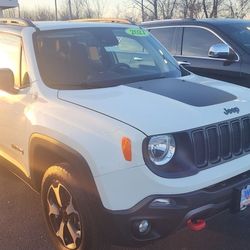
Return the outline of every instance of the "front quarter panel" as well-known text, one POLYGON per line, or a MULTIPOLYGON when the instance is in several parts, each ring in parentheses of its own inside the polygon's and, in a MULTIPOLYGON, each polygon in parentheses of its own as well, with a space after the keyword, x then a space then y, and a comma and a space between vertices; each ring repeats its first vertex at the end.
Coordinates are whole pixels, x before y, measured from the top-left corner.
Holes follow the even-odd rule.
POLYGON ((145 137, 143 133, 121 122, 85 108, 59 100, 55 101, 46 101, 42 98, 41 97, 29 110, 28 114, 31 125, 31 129, 30 134, 38 133, 54 139, 66 145, 82 155, 90 166, 93 176, 98 176, 119 170, 129 168, 140 166, 144 164, 142 153, 142 142, 145 137), (132 142, 132 161, 125 161, 122 151, 121 142, 123 136, 130 138, 132 142))

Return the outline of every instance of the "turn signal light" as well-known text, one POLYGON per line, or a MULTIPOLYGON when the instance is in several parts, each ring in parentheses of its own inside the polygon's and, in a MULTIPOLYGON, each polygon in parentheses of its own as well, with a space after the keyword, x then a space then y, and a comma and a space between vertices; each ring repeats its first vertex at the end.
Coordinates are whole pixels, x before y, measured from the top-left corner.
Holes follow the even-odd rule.
POLYGON ((125 137, 123 137, 122 140, 121 144, 124 157, 126 161, 131 161, 132 159, 132 149, 131 140, 129 138, 125 137))

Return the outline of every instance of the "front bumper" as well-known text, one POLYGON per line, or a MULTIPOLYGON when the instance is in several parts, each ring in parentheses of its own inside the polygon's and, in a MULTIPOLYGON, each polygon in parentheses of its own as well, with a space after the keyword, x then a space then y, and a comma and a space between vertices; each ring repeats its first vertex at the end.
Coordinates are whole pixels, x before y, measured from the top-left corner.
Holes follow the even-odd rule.
POLYGON ((189 219, 206 219, 223 211, 229 209, 234 212, 235 204, 235 190, 243 188, 250 183, 250 171, 249 171, 235 177, 200 190, 184 194, 174 195, 155 195, 148 197, 129 210, 116 211, 106 210, 107 218, 107 227, 106 229, 111 236, 113 244, 134 246, 139 245, 144 245, 151 241, 164 237, 184 227, 189 219), (138 222, 144 220, 148 220, 151 226, 150 230, 145 234, 140 234, 135 225, 138 225, 138 222), (169 206, 153 208, 151 205, 152 201, 161 198, 169 198, 172 202, 169 206))

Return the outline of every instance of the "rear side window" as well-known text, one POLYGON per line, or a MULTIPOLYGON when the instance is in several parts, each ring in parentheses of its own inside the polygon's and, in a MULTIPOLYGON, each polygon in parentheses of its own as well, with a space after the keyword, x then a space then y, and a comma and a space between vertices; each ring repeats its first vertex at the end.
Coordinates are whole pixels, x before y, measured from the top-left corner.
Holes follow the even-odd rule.
POLYGON ((175 27, 169 27, 167 28, 163 28, 153 29, 149 31, 164 45, 171 54, 175 54, 176 50, 176 46, 173 44, 174 36, 176 29, 175 27))
POLYGON ((192 28, 187 27, 185 28, 184 29, 183 42, 182 55, 185 56, 207 57, 208 57, 208 52, 211 46, 222 42, 219 38, 209 31, 205 29, 199 28, 192 28))

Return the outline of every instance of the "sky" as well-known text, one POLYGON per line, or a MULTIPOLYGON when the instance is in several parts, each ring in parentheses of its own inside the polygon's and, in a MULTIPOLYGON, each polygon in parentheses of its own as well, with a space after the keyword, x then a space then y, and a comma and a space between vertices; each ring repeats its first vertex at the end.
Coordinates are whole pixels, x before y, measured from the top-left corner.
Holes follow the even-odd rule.
MULTIPOLYGON (((20 8, 21 9, 25 8, 26 9, 34 9, 40 7, 38 6, 44 7, 48 7, 52 9, 53 9, 55 5, 55 1, 53 0, 19 0, 20 8)), ((105 9, 108 15, 112 15, 112 11, 118 6, 116 5, 121 5, 125 2, 127 1, 123 0, 106 0, 105 3, 105 9)), ((57 0, 58 6, 60 9, 60 5, 66 2, 66 0, 57 0)), ((91 0, 90 1, 91 3, 91 0)))

